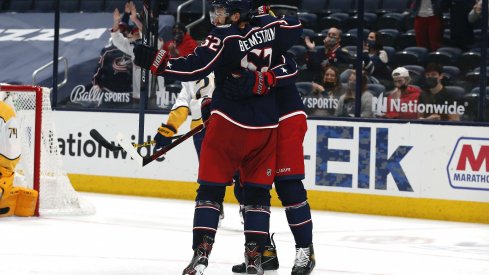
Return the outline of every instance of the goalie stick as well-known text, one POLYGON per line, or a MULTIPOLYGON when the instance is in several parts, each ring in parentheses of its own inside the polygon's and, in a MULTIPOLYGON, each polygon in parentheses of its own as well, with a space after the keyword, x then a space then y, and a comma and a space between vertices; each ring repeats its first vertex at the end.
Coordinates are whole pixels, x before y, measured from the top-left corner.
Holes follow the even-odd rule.
MULTIPOLYGON (((115 151, 122 150, 123 148, 114 144, 110 142, 101 135, 97 130, 93 129, 90 132, 90 136, 103 147, 111 151, 115 151)), ((146 142, 138 144, 133 144, 131 145, 135 148, 145 147, 148 146, 153 145, 157 142, 155 140, 151 140, 146 142)), ((176 139, 182 136, 183 135, 176 135, 178 136, 173 136, 172 139, 176 139)))
POLYGON ((205 123, 194 128, 185 134, 181 136, 171 143, 163 148, 152 155, 143 158, 125 137, 123 134, 119 132, 116 137, 119 144, 122 148, 124 150, 137 162, 143 167, 162 156, 163 155, 181 143, 194 135, 199 132, 204 128, 205 123))

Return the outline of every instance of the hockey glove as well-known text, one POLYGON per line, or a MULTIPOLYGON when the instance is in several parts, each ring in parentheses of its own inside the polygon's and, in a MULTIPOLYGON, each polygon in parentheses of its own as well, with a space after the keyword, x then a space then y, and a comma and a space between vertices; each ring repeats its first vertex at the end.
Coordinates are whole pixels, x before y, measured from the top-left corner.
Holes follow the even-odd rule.
POLYGON ((241 71, 233 73, 232 76, 228 77, 225 81, 223 85, 223 91, 225 97, 231 100, 239 100, 255 95, 263 95, 267 94, 270 90, 270 88, 274 86, 276 81, 275 75, 272 71, 262 72, 251 71, 245 70, 241 70, 241 71))
POLYGON ((133 50, 135 58, 134 63, 142 68, 151 70, 152 74, 161 74, 165 69, 168 61, 170 57, 168 53, 164 49, 157 50, 145 45, 140 44, 136 44, 133 50))
POLYGON ((172 138, 175 134, 177 131, 173 126, 165 124, 162 124, 158 129, 158 133, 154 136, 155 144, 155 149, 159 149, 168 145, 172 142, 172 138))
POLYGON ((206 123, 208 120, 211 114, 211 108, 212 98, 210 98, 206 97, 205 99, 204 97, 201 103, 201 113, 203 122, 206 123))

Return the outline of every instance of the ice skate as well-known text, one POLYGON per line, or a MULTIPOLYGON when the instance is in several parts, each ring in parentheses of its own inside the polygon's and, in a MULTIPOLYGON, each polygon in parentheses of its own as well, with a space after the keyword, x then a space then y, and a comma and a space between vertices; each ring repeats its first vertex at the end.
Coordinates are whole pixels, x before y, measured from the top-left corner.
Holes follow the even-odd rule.
POLYGON ((294 275, 306 275, 311 273, 314 268, 315 264, 315 257, 312 243, 309 247, 305 248, 296 248, 296 254, 294 266, 293 266, 291 274, 294 275))
POLYGON ((212 249, 212 244, 213 246, 214 239, 208 236, 204 236, 203 241, 194 251, 193 257, 189 265, 183 271, 182 275, 203 275, 205 269, 208 265, 208 258, 212 249))
MULTIPOLYGON (((271 237, 272 245, 273 246, 266 246, 261 258, 262 267, 264 271, 271 270, 277 270, 279 267, 279 263, 277 255, 276 247, 273 238, 273 233, 271 237)), ((246 263, 241 263, 243 264, 236 265, 232 267, 232 272, 237 273, 246 273, 246 263)))

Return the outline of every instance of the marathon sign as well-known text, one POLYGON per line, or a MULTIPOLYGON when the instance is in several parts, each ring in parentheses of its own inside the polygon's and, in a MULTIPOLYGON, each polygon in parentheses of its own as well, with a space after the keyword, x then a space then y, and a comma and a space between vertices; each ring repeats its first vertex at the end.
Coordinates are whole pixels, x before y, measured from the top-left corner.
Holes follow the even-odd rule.
POLYGON ((447 166, 447 172, 451 188, 462 189, 468 189, 489 191, 489 138, 462 137, 457 141, 447 166))

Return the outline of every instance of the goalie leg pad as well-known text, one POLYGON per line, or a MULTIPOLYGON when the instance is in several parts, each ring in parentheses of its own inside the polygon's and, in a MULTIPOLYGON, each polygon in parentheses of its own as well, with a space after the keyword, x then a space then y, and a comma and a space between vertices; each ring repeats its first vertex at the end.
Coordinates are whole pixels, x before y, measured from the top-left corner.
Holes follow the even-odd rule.
POLYGON ((23 187, 19 187, 19 193, 17 201, 17 205, 15 210, 15 214, 16 216, 27 217, 34 216, 36 205, 37 203, 38 193, 36 190, 23 187))
POLYGON ((17 203, 17 199, 19 194, 19 188, 17 187, 11 187, 8 192, 3 194, 2 199, 0 199, 0 217, 5 217, 12 216, 14 215, 17 203))

